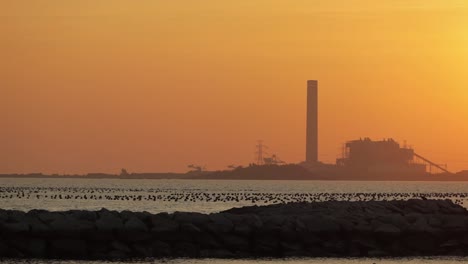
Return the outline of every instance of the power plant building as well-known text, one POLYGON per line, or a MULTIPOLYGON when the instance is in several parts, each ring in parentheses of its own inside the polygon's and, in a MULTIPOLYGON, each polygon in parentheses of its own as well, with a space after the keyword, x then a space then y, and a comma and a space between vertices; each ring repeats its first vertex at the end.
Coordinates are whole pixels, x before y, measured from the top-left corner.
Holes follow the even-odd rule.
POLYGON ((343 167, 354 170, 379 173, 386 172, 403 172, 424 173, 426 170, 426 166, 427 165, 415 162, 415 153, 413 149, 404 147, 402 149, 399 144, 392 139, 390 139, 379 141, 373 141, 368 138, 350 141, 345 144, 343 157, 337 160, 337 165, 343 167))
POLYGON ((428 167, 430 173, 433 169, 446 173, 450 173, 444 165, 437 164, 417 154, 412 148, 402 147, 397 142, 392 139, 388 139, 380 141, 374 141, 368 138, 350 141, 345 144, 342 157, 337 159, 335 164, 325 164, 319 161, 318 154, 318 80, 307 80, 307 113, 306 136, 306 160, 302 165, 310 170, 323 175, 349 175, 350 178, 362 177, 366 175, 416 175, 425 174, 428 167))

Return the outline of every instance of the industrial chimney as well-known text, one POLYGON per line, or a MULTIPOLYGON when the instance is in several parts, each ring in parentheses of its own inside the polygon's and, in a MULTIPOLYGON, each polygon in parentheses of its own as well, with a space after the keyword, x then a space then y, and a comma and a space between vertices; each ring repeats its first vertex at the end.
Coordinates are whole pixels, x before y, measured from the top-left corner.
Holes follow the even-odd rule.
POLYGON ((307 80, 307 120, 306 143, 306 163, 318 163, 318 80, 307 80))

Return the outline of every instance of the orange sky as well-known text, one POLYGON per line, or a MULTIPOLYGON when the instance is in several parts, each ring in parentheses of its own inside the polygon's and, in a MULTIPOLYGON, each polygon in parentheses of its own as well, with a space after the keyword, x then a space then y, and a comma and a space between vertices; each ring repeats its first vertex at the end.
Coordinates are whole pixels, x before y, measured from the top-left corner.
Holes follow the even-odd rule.
POLYGON ((207 165, 208 169, 222 169, 231 164, 247 164, 254 161, 254 146, 257 139, 263 139, 272 152, 289 162, 303 161, 305 152, 305 119, 306 79, 318 79, 320 92, 320 160, 334 162, 344 141, 361 137, 383 138, 391 137, 414 146, 417 152, 456 171, 468 167, 468 2, 464 0, 254 0, 242 1, 194 0, 175 1, 143 0, 0 0, 0 173, 21 173, 34 172, 57 173, 118 172, 122 167, 134 172, 163 171, 185 171, 190 163, 207 165))

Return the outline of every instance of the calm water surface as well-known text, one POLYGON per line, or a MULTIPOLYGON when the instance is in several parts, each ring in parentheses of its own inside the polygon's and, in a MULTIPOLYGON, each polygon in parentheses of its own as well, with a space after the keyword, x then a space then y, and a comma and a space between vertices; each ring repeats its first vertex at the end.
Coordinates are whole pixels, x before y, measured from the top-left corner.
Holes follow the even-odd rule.
POLYGON ((217 212, 234 207, 303 201, 342 200, 369 200, 402 199, 424 196, 431 198, 443 199, 448 198, 467 206, 468 182, 383 182, 331 181, 241 181, 207 180, 129 180, 91 179, 87 180, 69 179, 0 179, 0 206, 5 209, 29 210, 33 209, 62 210, 79 209, 98 210, 104 207, 113 210, 147 211, 152 213, 182 211, 193 211, 206 213, 217 212))

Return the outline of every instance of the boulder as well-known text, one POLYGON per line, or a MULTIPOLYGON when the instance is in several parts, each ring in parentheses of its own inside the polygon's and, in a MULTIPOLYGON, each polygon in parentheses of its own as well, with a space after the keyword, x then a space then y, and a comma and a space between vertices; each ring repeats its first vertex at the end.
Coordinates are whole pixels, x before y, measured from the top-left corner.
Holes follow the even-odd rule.
POLYGON ((119 230, 123 229, 124 224, 122 220, 118 215, 106 210, 101 210, 98 214, 99 218, 96 222, 96 226, 99 231, 108 231, 119 230))
POLYGON ((231 259, 237 257, 236 255, 228 250, 222 249, 205 249, 200 251, 200 257, 203 258, 208 258, 227 259, 231 259))
POLYGON ((87 255, 87 248, 85 240, 71 239, 60 239, 58 240, 53 240, 51 243, 51 252, 52 256, 57 258, 76 259, 86 259, 87 255))
POLYGON ((153 241, 151 244, 152 249, 154 258, 155 257, 167 257, 171 256, 171 246, 168 244, 161 241, 153 241))
POLYGON ((340 231, 341 229, 339 224, 335 222, 333 218, 325 216, 317 215, 319 216, 302 216, 298 218, 298 221, 301 221, 306 226, 308 231, 314 233, 336 233, 340 231))
POLYGON ((12 246, 21 252, 23 252, 26 256, 30 256, 36 258, 41 258, 46 257, 46 248, 47 244, 45 240, 41 239, 33 238, 27 238, 17 237, 16 239, 12 241, 12 246))
POLYGON ((229 234, 225 234, 221 236, 222 243, 226 246, 226 248, 234 252, 239 251, 247 251, 250 249, 250 245, 249 241, 245 236, 241 236, 229 234))
POLYGON ((458 215, 448 215, 443 217, 443 226, 446 230, 447 229, 454 231, 466 231, 467 229, 467 222, 468 218, 458 215))
POLYGON ((280 241, 277 235, 276 234, 269 231, 263 229, 261 232, 255 232, 253 242, 253 249, 255 253, 255 254, 259 255, 268 256, 275 256, 279 254, 280 254, 280 241))
POLYGON ((26 213, 21 211, 15 210, 10 210, 12 211, 8 211, 8 217, 7 222, 14 223, 18 223, 23 221, 26 215, 26 213))
POLYGON ((123 230, 131 232, 148 232, 149 230, 149 229, 140 219, 135 216, 132 216, 126 221, 124 225, 123 230))
POLYGON ((234 227, 234 225, 231 220, 222 214, 210 214, 209 217, 210 222, 203 226, 204 229, 216 233, 226 233, 232 231, 234 227))
POLYGON ((28 233, 30 230, 30 225, 25 222, 17 222, 15 223, 1 223, 0 225, 0 229, 2 232, 9 233, 15 233, 13 234, 22 233, 28 233))
POLYGON ((43 211, 37 214, 37 216, 42 222, 47 224, 58 219, 66 217, 62 214, 57 212, 53 212, 43 211))
POLYGON ((74 235, 93 232, 95 229, 94 223, 84 220, 79 220, 69 215, 63 217, 59 217, 49 223, 49 227, 51 231, 64 236, 70 235, 74 235))
POLYGON ((374 230, 374 231, 376 234, 378 236, 386 238, 393 238, 400 235, 401 233, 401 232, 400 228, 390 224, 379 224, 374 230))
POLYGON ((205 214, 197 213, 177 212, 175 212, 173 216, 174 221, 178 222, 179 224, 186 223, 190 223, 194 225, 199 226, 205 225, 205 224, 210 222, 209 216, 205 214))
POLYGON ((185 257, 194 258, 199 257, 200 253, 198 245, 192 244, 194 243, 183 242, 179 242, 174 245, 174 250, 173 248, 174 254, 175 256, 184 258, 185 257))
POLYGON ((152 244, 144 243, 137 243, 139 244, 134 244, 133 247, 135 253, 134 255, 139 258, 149 258, 154 256, 153 249, 151 245, 152 244))
POLYGON ((287 218, 285 217, 287 216, 279 215, 270 215, 262 218, 262 222, 263 222, 262 228, 263 230, 267 230, 271 232, 278 232, 282 229, 283 225, 287 218))
POLYGON ((31 232, 35 234, 43 234, 48 232, 51 230, 49 226, 40 221, 38 217, 34 215, 27 215, 25 221, 25 222, 29 224, 31 228, 31 232))
POLYGON ((117 260, 124 260, 129 258, 129 254, 126 252, 118 250, 112 250, 109 252, 105 254, 104 259, 117 260))
POLYGON ((68 215, 73 218, 80 221, 84 221, 93 222, 97 220, 98 216, 96 212, 92 211, 76 210, 71 210, 68 215))
POLYGON ((202 231, 198 227, 193 224, 189 223, 182 223, 180 226, 180 228, 181 232, 194 233, 201 233, 202 231))
POLYGON ((150 232, 158 233, 162 233, 175 232, 179 230, 179 224, 176 222, 168 218, 160 216, 161 215, 153 215, 150 219, 152 227, 150 232))
POLYGON ((0 223, 5 222, 7 222, 8 218, 8 211, 1 209, 0 210, 0 223))
POLYGON ((113 242, 112 240, 111 246, 113 250, 118 250, 116 251, 124 252, 126 254, 130 254, 131 252, 131 250, 129 246, 128 246, 124 243, 123 242, 114 240, 113 242))

